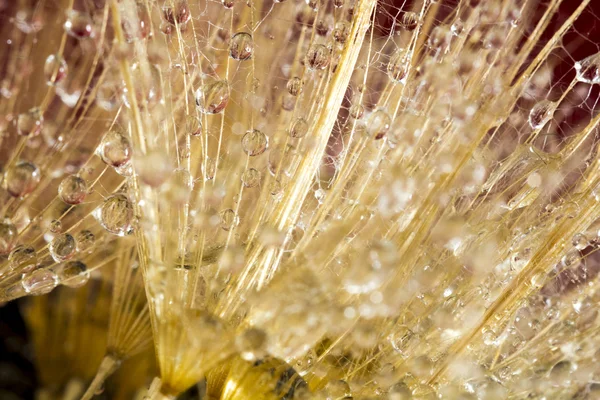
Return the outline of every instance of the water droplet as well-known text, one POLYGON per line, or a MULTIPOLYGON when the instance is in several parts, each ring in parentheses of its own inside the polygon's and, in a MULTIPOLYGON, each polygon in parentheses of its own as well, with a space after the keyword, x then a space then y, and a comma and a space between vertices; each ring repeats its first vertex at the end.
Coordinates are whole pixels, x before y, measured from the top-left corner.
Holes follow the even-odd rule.
POLYGON ((250 59, 252 57, 254 49, 254 44, 253 39, 251 35, 245 32, 239 32, 234 35, 231 39, 229 51, 231 58, 242 61, 250 59))
POLYGON ((241 145, 242 144, 243 151, 250 156, 256 156, 262 154, 267 149, 268 145, 268 139, 266 135, 260 131, 256 129, 249 131, 242 137, 241 145))
POLYGON ((186 133, 192 136, 199 136, 202 132, 202 127, 200 119, 197 116, 193 115, 188 115, 186 118, 186 133))
POLYGON ((60 268, 58 272, 58 276, 60 283, 66 286, 74 288, 80 287, 84 285, 89 279, 90 275, 86 265, 80 261, 69 261, 60 268))
POLYGON ((344 44, 347 40, 348 37, 350 33, 350 26, 347 22, 343 21, 336 23, 332 34, 335 41, 341 44, 344 44))
POLYGON ((387 69, 388 76, 393 82, 398 83, 403 83, 408 74, 410 65, 410 54, 404 49, 398 49, 391 57, 388 64, 387 69))
POLYGON ((222 3, 225 8, 229 9, 233 8, 234 4, 234 0, 221 0, 222 3))
POLYGON ((346 381, 342 380, 334 380, 327 383, 323 391, 327 399, 344 399, 352 396, 351 392, 350 387, 346 381))
POLYGON ((245 187, 252 188, 252 187, 256 187, 260 182, 261 178, 261 174, 258 170, 253 168, 249 168, 243 173, 242 177, 242 181, 245 187))
POLYGON ((87 38, 94 37, 93 22, 90 16, 86 13, 81 12, 73 10, 70 10, 67 15, 67 19, 64 25, 64 27, 69 35, 78 39, 82 39, 87 38))
POLYGON ((584 59, 580 61, 576 62, 574 66, 576 71, 576 79, 580 82, 591 84, 596 84, 600 83, 600 52, 584 59))
POLYGON ((383 138, 388 131, 391 123, 391 118, 388 113, 383 110, 377 110, 369 116, 367 126, 367 132, 369 136, 377 140, 383 138))
POLYGON ((16 243, 18 233, 16 226, 6 219, 4 222, 0 222, 0 255, 4 256, 9 254, 13 249, 16 243))
POLYGON ((225 108, 229 100, 229 86, 226 80, 221 80, 205 84, 195 92, 196 103, 202 113, 209 114, 216 114, 222 112, 225 108))
POLYGON ((306 56, 306 63, 309 68, 317 70, 322 70, 326 68, 329 64, 330 60, 330 54, 329 50, 326 46, 319 44, 313 44, 309 49, 306 56))
POLYGON ((301 138, 305 136, 307 134, 309 126, 307 121, 303 118, 297 118, 293 123, 291 126, 289 133, 291 137, 297 138, 301 138))
POLYGON ((44 75, 46 79, 48 85, 52 86, 57 84, 61 82, 66 78, 68 71, 67 63, 63 58, 57 55, 49 55, 45 62, 44 71, 44 75))
POLYGON ((21 283, 25 292, 31 295, 41 295, 46 294, 53 290, 58 285, 58 278, 54 272, 50 269, 40 269, 24 274, 21 283))
POLYGON ((81 230, 76 236, 76 241, 77 251, 82 252, 89 249, 94 245, 95 241, 95 235, 91 231, 87 230, 81 230))
POLYGON ((534 105, 529 115, 529 122, 530 126, 534 129, 539 129, 541 128, 552 119, 554 113, 557 105, 555 103, 548 100, 542 100, 534 105))
POLYGON ((111 233, 119 236, 123 236, 129 233, 132 227, 132 223, 134 219, 134 213, 133 206, 129 200, 124 194, 118 193, 119 194, 114 194, 106 198, 101 206, 94 211, 94 215, 104 229, 111 233))
POLYGON ((364 107, 360 104, 355 104, 350 107, 349 113, 350 115, 353 119, 359 119, 363 117, 364 113, 364 107))
POLYGON ((187 0, 178 0, 173 7, 163 7, 163 14, 166 21, 170 24, 174 26, 177 24, 182 25, 186 24, 191 18, 191 14, 187 0))
POLYGON ((58 193, 63 202, 70 205, 75 205, 79 204, 83 202, 88 192, 88 187, 86 181, 82 178, 76 175, 72 175, 63 179, 60 184, 58 189, 58 193))
POLYGON ((122 134, 114 130, 107 133, 102 140, 98 148, 98 153, 102 159, 106 164, 116 168, 121 166, 128 162, 131 158, 131 146, 129 140, 122 134))
POLYGON ((7 170, 4 181, 7 190, 13 197, 23 197, 35 190, 41 179, 41 175, 39 169, 32 163, 24 161, 20 161, 15 165, 7 170))
POLYGON ((417 26, 419 21, 419 17, 417 13, 409 11, 404 13, 401 18, 399 24, 402 29, 411 31, 415 29, 417 26))
POLYGON ((236 338, 235 343, 237 349, 240 353, 240 355, 244 360, 251 361, 264 357, 264 350, 267 339, 266 333, 262 330, 255 328, 249 328, 236 338))
POLYGON ((583 250, 587 247, 589 246, 590 242, 586 235, 581 233, 577 233, 579 234, 574 235, 572 242, 573 246, 578 250, 583 250))
POLYGON ((220 225, 223 230, 228 231, 235 227, 239 223, 239 219, 234 210, 230 209, 226 209, 219 212, 220 221, 220 225))
POLYGON ((35 268, 37 261, 37 254, 35 250, 32 246, 26 245, 19 245, 14 248, 10 253, 8 259, 10 263, 13 270, 18 270, 23 272, 27 272, 35 268))
POLYGON ((17 130, 19 135, 24 136, 37 136, 41 131, 43 124, 44 120, 43 115, 41 111, 38 107, 34 107, 24 113, 19 114, 17 121, 17 130))
POLYGON ((56 236, 51 242, 49 246, 50 253, 55 262, 60 262, 65 261, 71 258, 75 254, 76 250, 76 244, 75 240, 71 234, 65 233, 56 236))
POLYGON ((457 19, 451 26, 451 31, 453 35, 458 36, 463 32, 464 28, 464 24, 461 19, 457 19))
POLYGON ((292 77, 287 83, 286 88, 289 93, 293 96, 297 96, 302 92, 303 88, 303 81, 298 77, 292 77))
POLYGON ((50 222, 50 231, 53 233, 61 233, 62 231, 62 224, 60 220, 56 219, 55 219, 50 222))

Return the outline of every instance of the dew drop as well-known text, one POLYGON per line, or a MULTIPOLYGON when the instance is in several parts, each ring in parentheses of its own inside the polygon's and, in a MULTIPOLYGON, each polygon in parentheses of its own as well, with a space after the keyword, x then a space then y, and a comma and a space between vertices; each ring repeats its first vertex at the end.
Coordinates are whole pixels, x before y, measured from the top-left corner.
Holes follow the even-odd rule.
POLYGON ((356 104, 352 105, 349 111, 350 115, 353 119, 360 119, 363 117, 364 113, 364 107, 360 104, 356 104))
POLYGON ((88 192, 88 187, 86 181, 82 178, 76 175, 72 175, 63 179, 60 184, 58 189, 58 193, 63 202, 70 205, 75 205, 79 204, 83 202, 88 192))
POLYGON ((306 58, 306 63, 310 69, 318 70, 322 70, 326 68, 329 64, 330 60, 330 54, 329 50, 326 46, 319 44, 315 44, 310 47, 307 53, 306 58))
POLYGON ((245 153, 250 156, 256 156, 262 154, 267 149, 268 145, 268 139, 266 135, 260 131, 256 129, 249 131, 242 137, 242 147, 245 153))
POLYGON ((403 83, 409 72, 410 60, 409 53, 404 49, 398 49, 391 57, 388 64, 387 69, 388 76, 393 82, 398 83, 403 83))
POLYGON ((554 113, 557 105, 555 103, 548 100, 542 100, 534 105, 529 115, 529 122, 530 126, 534 129, 539 129, 541 128, 552 119, 554 113))
POLYGON ((377 110, 369 116, 367 126, 367 132, 369 136, 377 140, 383 138, 388 131, 391 123, 391 118, 388 113, 383 110, 377 110))
POLYGON ((62 57, 55 55, 49 55, 45 61, 44 70, 44 75, 46 79, 47 84, 51 86, 55 85, 61 82, 66 78, 68 71, 67 63, 62 57))
POLYGON ((4 256, 9 254, 12 251, 16 244, 18 232, 16 226, 7 220, 2 221, 4 222, 0 222, 0 255, 4 256))
POLYGON ((233 59, 242 61, 250 59, 252 57, 254 49, 254 44, 253 39, 251 35, 245 32, 237 32, 231 39, 229 50, 229 54, 233 59))
POLYGON ((341 44, 345 44, 350 33, 350 27, 348 23, 344 21, 343 21, 336 23, 332 34, 335 41, 341 44))
POLYGON ((242 181, 245 187, 252 188, 252 187, 256 187, 260 182, 261 178, 261 174, 258 170, 253 168, 249 168, 243 173, 242 177, 242 181))
POLYGON ((74 288, 80 287, 84 285, 89 279, 90 275, 86 265, 80 261, 69 261, 60 268, 58 272, 58 276, 60 283, 66 286, 74 288))
POLYGON ((38 107, 34 107, 24 113, 19 114, 17 121, 17 131, 19 135, 24 136, 37 136, 41 132, 44 120, 43 115, 41 111, 38 107))
POLYGON ((349 386, 347 382, 343 380, 333 380, 328 382, 323 390, 325 393, 327 399, 340 399, 351 398, 352 394, 349 386))
POLYGON ((234 4, 234 0, 221 0, 222 3, 225 8, 229 9, 233 8, 234 4))
POLYGON ((176 24, 183 25, 187 23, 191 18, 191 14, 187 0, 177 0, 174 7, 163 7, 163 15, 165 19, 170 25, 175 26, 176 24))
POLYGON ((221 80, 205 84, 195 92, 196 104, 201 112, 207 114, 216 114, 222 112, 225 108, 229 100, 229 86, 226 80, 221 80))
POLYGON ((88 14, 74 10, 70 10, 67 15, 67 19, 64 25, 66 31, 69 35, 78 39, 81 39, 94 37, 93 23, 91 18, 88 14))
POLYGON ((101 206, 94 211, 94 215, 104 229, 111 233, 119 236, 123 236, 129 233, 132 227, 132 223, 134 219, 134 213, 133 206, 127 197, 123 194, 117 193, 106 198, 101 206))
POLYGON ((56 219, 55 219, 50 222, 50 231, 53 233, 61 233, 62 231, 62 224, 60 220, 56 219))
POLYGON ((76 250, 76 244, 75 240, 71 234, 65 233, 56 236, 50 243, 49 247, 50 253, 55 262, 61 262, 65 261, 69 259, 75 254, 76 250))
POLYGON ((200 119, 197 116, 193 115, 188 115, 186 118, 186 133, 192 136, 199 136, 202 132, 202 127, 200 119))
POLYGON ((41 295, 46 294, 53 290, 58 285, 58 278, 54 272, 50 269, 40 269, 24 274, 21 283, 25 292, 31 295, 41 295))
POLYGON ((290 136, 294 138, 301 138, 305 136, 307 134, 309 126, 307 121, 303 118, 299 117, 301 118, 298 118, 293 122, 289 132, 290 136))
POLYGON ((600 83, 600 53, 588 57, 580 61, 576 62, 574 66, 576 71, 576 79, 580 82, 591 84, 596 84, 600 83))
POLYGON ((132 152, 129 140, 122 134, 114 130, 107 133, 102 140, 98 148, 98 153, 102 159, 106 164, 116 168, 121 166, 128 162, 131 158, 131 154, 132 152))
POLYGON ((19 245, 14 248, 10 253, 8 259, 13 270, 18 270, 23 272, 27 272, 35 268, 35 266, 37 263, 37 254, 35 250, 32 246, 26 245, 19 245))
POLYGON ((7 170, 4 180, 7 192, 14 197, 23 197, 34 191, 40 181, 41 177, 39 169, 32 163, 24 161, 20 161, 15 165, 7 170))
POLYGON ((292 77, 287 83, 286 88, 288 92, 289 93, 293 96, 297 96, 302 92, 303 88, 303 83, 300 77, 292 77))
POLYGON ((94 245, 95 241, 95 235, 91 231, 87 230, 81 230, 76 236, 76 243, 77 251, 81 252, 85 251, 89 249, 94 245))
POLYGON ((264 331, 256 328, 249 328, 236 338, 235 343, 237 350, 239 351, 242 358, 247 361, 253 361, 264 356, 264 351, 268 337, 264 331))
POLYGON ((226 209, 219 212, 220 224, 221 228, 226 231, 229 231, 239 223, 239 219, 234 210, 230 209, 226 209))
POLYGON ((419 21, 419 17, 417 13, 415 12, 410 12, 410 11, 404 13, 400 20, 400 27, 405 30, 411 31, 415 29, 417 26, 419 21))

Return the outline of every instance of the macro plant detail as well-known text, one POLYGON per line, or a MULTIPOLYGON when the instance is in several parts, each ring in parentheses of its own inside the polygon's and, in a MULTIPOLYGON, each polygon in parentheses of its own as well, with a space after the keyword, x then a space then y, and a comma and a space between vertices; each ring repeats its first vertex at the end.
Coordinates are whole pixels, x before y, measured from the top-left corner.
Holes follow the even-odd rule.
MULTIPOLYGON (((598 247, 600 243, 600 159, 597 154, 600 44, 597 39, 598 5, 591 0, 416 0, 412 1, 370 0, 0 0, 2 54, 0 89, 0 303, 18 304, 28 330, 26 347, 37 372, 35 396, 40 399, 327 399, 594 399, 600 396, 598 247)), ((5 398, 22 398, 9 390, 5 398)))

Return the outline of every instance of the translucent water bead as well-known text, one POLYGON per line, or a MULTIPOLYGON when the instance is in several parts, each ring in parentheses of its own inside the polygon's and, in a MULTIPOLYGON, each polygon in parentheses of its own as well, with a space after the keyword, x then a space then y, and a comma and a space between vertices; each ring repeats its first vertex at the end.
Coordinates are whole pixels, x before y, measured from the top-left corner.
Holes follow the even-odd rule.
POLYGON ((266 135, 259 130, 255 129, 254 130, 248 131, 242 138, 241 144, 244 151, 247 155, 252 156, 256 156, 264 153, 268 146, 268 139, 266 135))
POLYGON ((90 15, 86 13, 73 10, 70 10, 67 15, 67 19, 64 25, 66 32, 71 36, 78 39, 82 39, 94 37, 95 33, 93 27, 93 22, 90 15))
POLYGON ((128 138, 125 137, 122 133, 112 130, 107 133, 103 138, 98 148, 97 153, 106 164, 116 168, 125 165, 131 158, 131 145, 128 138))
POLYGON ((40 109, 35 107, 24 113, 19 114, 17 121, 17 131, 19 135, 24 136, 37 136, 41 132, 43 125, 44 120, 43 115, 40 109))
POLYGON ((33 295, 41 295, 46 294, 53 290, 58 285, 58 277, 50 268, 36 270, 25 274, 24 274, 21 281, 21 284, 26 293, 33 295))
POLYGON ((309 68, 315 70, 321 70, 326 69, 330 62, 330 53, 329 49, 325 46, 320 44, 315 44, 310 47, 306 55, 305 61, 309 68))
POLYGON ((286 83, 286 88, 289 94, 293 96, 297 96, 302 92, 303 88, 303 82, 301 78, 297 77, 293 77, 286 83))
POLYGON ((534 105, 530 112, 528 121, 530 125, 533 129, 540 129, 549 122, 552 118, 556 109, 557 104, 548 100, 542 100, 534 105))
POLYGON ((254 168, 249 168, 249 169, 245 171, 242 175, 242 181, 245 187, 249 188, 256 187, 260 183, 261 177, 261 172, 254 168))
POLYGON ((86 265, 80 261, 69 261, 62 265, 58 270, 58 278, 61 284, 74 288, 80 287, 84 285, 89 279, 90 275, 86 265))
POLYGON ((119 193, 110 196, 106 198, 101 206, 94 211, 94 215, 104 229, 111 233, 119 236, 123 236, 127 234, 131 231, 134 218, 134 212, 132 203, 129 200, 124 194, 119 193))
POLYGON ((67 233, 63 234, 60 234, 54 237, 49 246, 50 253, 55 262, 60 262, 65 261, 71 258, 76 252, 76 242, 73 236, 67 233))
POLYGON ((398 49, 390 58, 387 68, 387 73, 389 78, 395 83, 400 83, 404 82, 408 74, 410 65, 410 54, 407 50, 403 49, 398 49))
POLYGON ((62 180, 59 186, 58 191, 59 196, 66 204, 73 205, 79 204, 83 202, 88 192, 88 187, 86 181, 82 178, 78 176, 74 175, 66 177, 62 180))
POLYGON ((44 75, 46 79, 47 84, 51 86, 55 85, 61 82, 66 78, 68 71, 68 67, 66 61, 60 56, 52 54, 48 56, 45 62, 44 69, 44 75))
POLYGON ((230 95, 228 82, 224 80, 220 80, 214 82, 206 83, 196 90, 195 95, 196 103, 200 111, 206 114, 216 114, 221 112, 224 110, 228 103, 230 95))
POLYGON ((231 39, 229 51, 231 58, 242 61, 250 59, 253 55, 254 47, 253 39, 251 35, 245 32, 239 32, 234 35, 231 39))
POLYGON ((35 190, 41 179, 40 171, 35 164, 25 161, 21 161, 7 170, 5 176, 4 181, 5 187, 9 194, 15 197, 23 197, 35 190))
POLYGON ((11 251, 8 258, 10 265, 11 269, 21 272, 27 272, 34 269, 36 265, 38 260, 36 251, 32 246, 26 245, 18 245, 11 251))
POLYGON ((600 53, 597 53, 582 60, 575 63, 574 67, 576 71, 576 78, 578 81, 590 84, 596 84, 600 83, 600 53))
POLYGON ((18 232, 16 226, 8 220, 3 220, 5 221, 0 222, 0 256, 6 256, 12 251, 16 244, 18 232))

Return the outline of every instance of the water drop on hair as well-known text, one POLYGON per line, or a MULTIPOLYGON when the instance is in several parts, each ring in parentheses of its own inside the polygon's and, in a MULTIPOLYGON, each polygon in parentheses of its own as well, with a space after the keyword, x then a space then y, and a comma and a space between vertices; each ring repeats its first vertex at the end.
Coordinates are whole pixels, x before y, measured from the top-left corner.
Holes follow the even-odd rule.
POLYGON ((222 112, 226 107, 230 97, 228 81, 220 80, 210 83, 206 83, 196 91, 195 96, 197 106, 202 113, 209 114, 216 114, 222 112))
POLYGON ((254 47, 253 39, 251 35, 245 32, 239 32, 234 35, 231 39, 229 51, 230 56, 234 59, 242 61, 250 59, 253 55, 254 47))
POLYGON ((249 131, 243 136, 241 143, 244 152, 250 156, 256 156, 262 154, 267 149, 268 145, 268 139, 266 135, 260 131, 256 129, 249 131))

